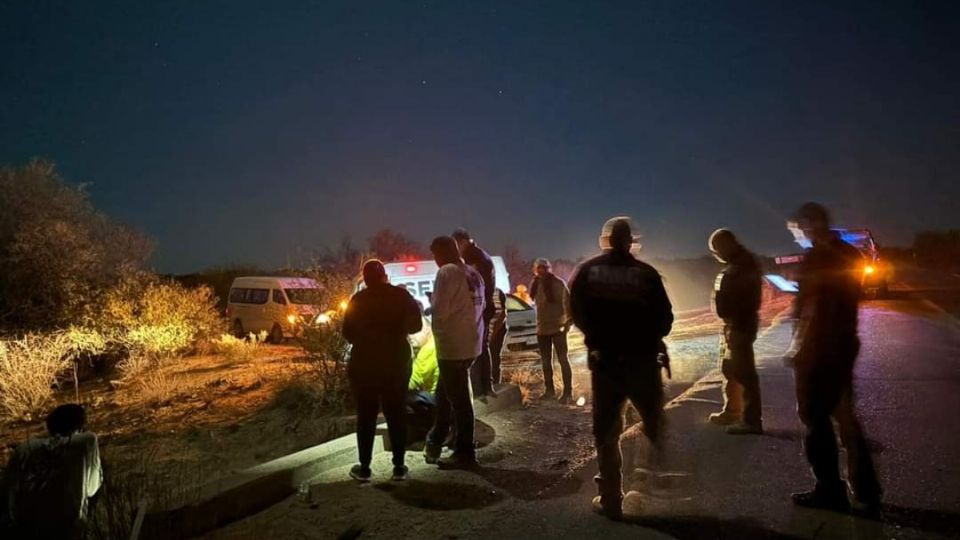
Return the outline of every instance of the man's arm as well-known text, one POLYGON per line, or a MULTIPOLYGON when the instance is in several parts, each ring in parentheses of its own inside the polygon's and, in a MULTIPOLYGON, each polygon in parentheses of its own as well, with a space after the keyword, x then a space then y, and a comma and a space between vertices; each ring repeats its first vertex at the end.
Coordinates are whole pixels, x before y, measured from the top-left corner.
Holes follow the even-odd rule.
POLYGON ((359 328, 358 329, 359 322, 358 320, 361 302, 356 301, 359 293, 356 293, 351 299, 344 314, 341 332, 344 337, 349 343, 354 344, 358 338, 359 328))
POLYGON ((660 327, 659 329, 660 337, 664 337, 670 333, 674 317, 672 311, 672 305, 669 299, 660 276, 656 274, 654 294, 655 304, 658 306, 660 315, 660 327))
POLYGON ((455 293, 454 289, 456 286, 452 272, 456 270, 452 267, 448 265, 443 267, 438 271, 431 300, 432 306, 432 322, 435 330, 443 327, 449 315, 453 308, 452 303, 452 298, 455 293))
POLYGON ((570 281, 569 290, 569 302, 570 316, 574 324, 582 331, 586 331, 585 302, 585 278, 584 276, 585 272, 582 267, 578 266, 574 271, 570 281))
POLYGON ((561 291, 563 312, 562 325, 564 332, 568 331, 573 323, 572 319, 571 310, 570 290, 568 289, 567 285, 563 280, 558 278, 559 286, 561 291))

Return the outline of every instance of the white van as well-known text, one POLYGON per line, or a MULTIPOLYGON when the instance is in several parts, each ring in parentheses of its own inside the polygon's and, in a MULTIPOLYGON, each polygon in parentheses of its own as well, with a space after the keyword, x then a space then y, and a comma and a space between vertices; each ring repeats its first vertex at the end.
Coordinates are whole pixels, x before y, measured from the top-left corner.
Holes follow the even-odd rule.
MULTIPOLYGON (((511 289, 508 272, 501 256, 492 256, 496 286, 507 294, 507 311, 509 330, 505 345, 510 350, 518 350, 536 347, 536 317, 534 308, 509 293, 511 289)), ((431 306, 426 294, 432 291, 438 268, 434 260, 415 261, 388 263, 384 264, 390 284, 405 287, 424 309, 431 306)))
POLYGON ((320 286, 315 280, 307 278, 281 277, 236 277, 231 287, 226 312, 234 335, 241 337, 251 333, 268 332, 270 341, 279 344, 284 338, 298 336, 305 322, 314 320, 319 313, 320 286))

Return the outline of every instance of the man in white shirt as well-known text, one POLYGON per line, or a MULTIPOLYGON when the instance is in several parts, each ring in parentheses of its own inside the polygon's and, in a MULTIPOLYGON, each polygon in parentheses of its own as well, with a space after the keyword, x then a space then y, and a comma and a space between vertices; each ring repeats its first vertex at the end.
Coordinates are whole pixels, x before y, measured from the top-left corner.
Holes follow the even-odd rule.
POLYGON ((47 418, 46 423, 50 436, 30 439, 17 447, 7 467, 4 483, 8 504, 9 517, 14 527, 15 537, 36 538, 78 538, 90 512, 90 501, 99 491, 102 481, 102 475, 97 438, 93 433, 83 431, 86 418, 84 409, 80 405, 68 404, 56 408, 47 418))
POLYGON ((434 426, 428 435, 424 452, 427 463, 438 463, 443 468, 468 468, 477 466, 474 438, 474 414, 469 369, 474 360, 481 354, 484 325, 483 313, 485 309, 483 280, 477 271, 465 264, 460 257, 456 242, 452 237, 442 236, 433 240, 430 248, 439 268, 431 298, 432 328, 436 344, 440 378, 437 388, 437 414, 434 426), (442 447, 451 427, 451 420, 455 421, 456 437, 454 453, 447 458, 440 460, 442 447))

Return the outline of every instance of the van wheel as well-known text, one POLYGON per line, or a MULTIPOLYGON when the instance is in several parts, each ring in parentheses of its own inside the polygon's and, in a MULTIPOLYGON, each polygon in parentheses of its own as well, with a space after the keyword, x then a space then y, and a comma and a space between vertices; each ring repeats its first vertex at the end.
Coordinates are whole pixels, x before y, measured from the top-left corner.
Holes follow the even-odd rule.
POLYGON ((239 339, 245 337, 244 329, 240 320, 238 319, 233 321, 232 330, 233 335, 239 339))
POLYGON ((279 344, 283 342, 284 338, 282 329, 279 324, 274 324, 271 330, 270 335, 270 341, 275 344, 279 344))

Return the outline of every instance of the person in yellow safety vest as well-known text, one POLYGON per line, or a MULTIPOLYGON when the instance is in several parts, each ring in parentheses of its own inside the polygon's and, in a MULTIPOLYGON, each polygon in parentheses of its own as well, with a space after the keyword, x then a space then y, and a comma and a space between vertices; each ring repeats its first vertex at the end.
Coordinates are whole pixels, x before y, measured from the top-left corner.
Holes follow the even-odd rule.
POLYGON ((413 363, 411 375, 408 386, 408 390, 415 391, 427 391, 431 393, 435 393, 439 377, 439 368, 437 360, 436 348, 436 344, 432 332, 427 338, 423 345, 418 352, 413 363))

